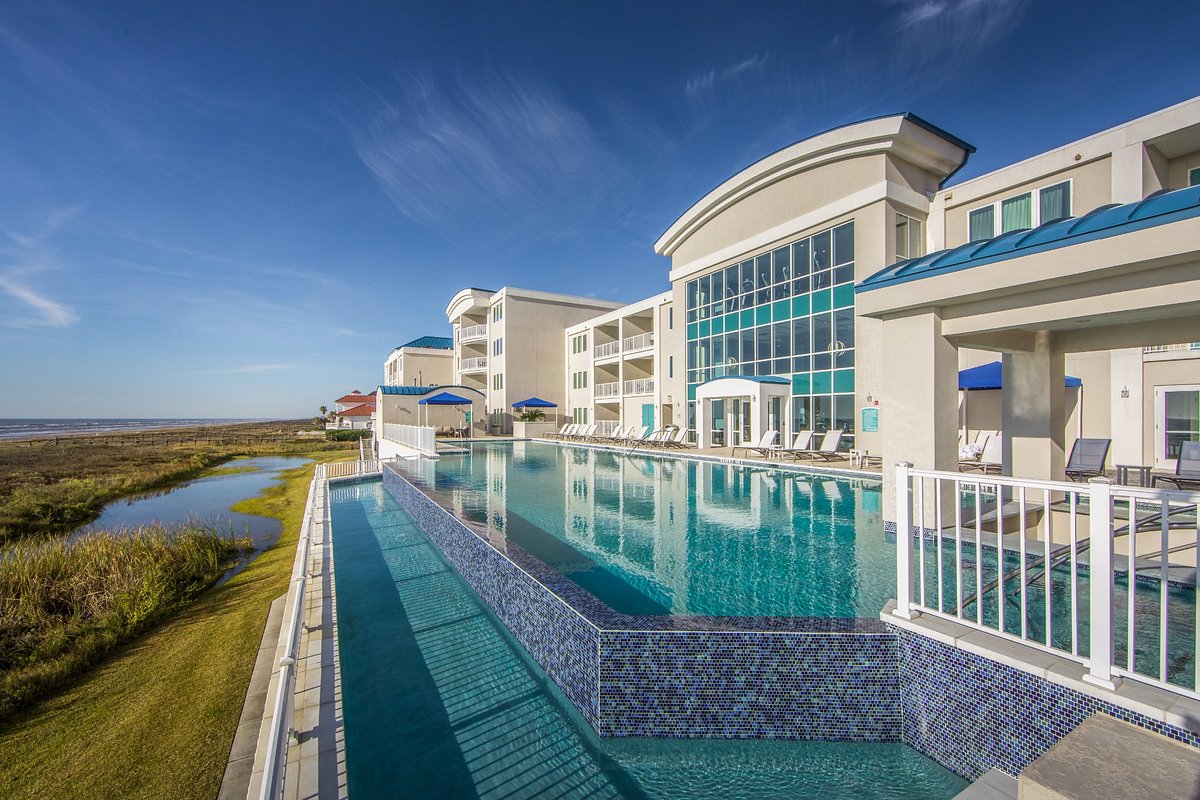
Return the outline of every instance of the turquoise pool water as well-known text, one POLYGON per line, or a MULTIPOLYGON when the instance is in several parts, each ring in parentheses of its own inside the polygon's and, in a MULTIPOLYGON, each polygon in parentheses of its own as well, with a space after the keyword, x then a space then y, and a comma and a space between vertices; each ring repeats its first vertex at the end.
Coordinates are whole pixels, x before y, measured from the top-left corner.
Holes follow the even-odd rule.
POLYGON ((493 537, 511 541, 582 586, 612 608, 623 613, 732 616, 875 617, 895 591, 895 546, 883 534, 878 482, 679 459, 663 459, 531 442, 474 445, 468 454, 402 467, 404 475, 434 494, 461 517, 486 526, 493 537))
POLYGON ((613 798, 950 798, 965 787, 966 782, 904 745, 805 742, 630 739, 598 739, 544 672, 532 661, 377 481, 331 487, 332 517, 347 771, 350 797, 613 798))

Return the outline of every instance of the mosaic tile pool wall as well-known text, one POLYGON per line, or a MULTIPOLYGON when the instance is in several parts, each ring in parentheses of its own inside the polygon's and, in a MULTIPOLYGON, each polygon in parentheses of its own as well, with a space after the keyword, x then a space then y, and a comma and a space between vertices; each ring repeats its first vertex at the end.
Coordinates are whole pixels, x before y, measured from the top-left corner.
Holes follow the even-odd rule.
POLYGON ((389 468, 384 473, 384 485, 602 736, 631 736, 819 739, 847 741, 899 741, 901 730, 897 638, 880 621, 783 618, 646 617, 619 614, 509 542, 503 552, 389 468))
POLYGON ((890 625, 899 637, 899 670, 904 742, 962 776, 972 780, 995 766, 1013 777, 1088 717, 1100 711, 1192 746, 1200 746, 1198 735, 1099 700, 1037 676, 890 625))

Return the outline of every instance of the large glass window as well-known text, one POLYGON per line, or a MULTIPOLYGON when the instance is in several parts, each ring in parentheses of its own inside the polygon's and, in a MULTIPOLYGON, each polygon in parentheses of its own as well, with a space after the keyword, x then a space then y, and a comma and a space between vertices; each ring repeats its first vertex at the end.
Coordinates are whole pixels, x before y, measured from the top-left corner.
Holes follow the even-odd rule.
POLYGON ((1189 173, 1188 187, 1200 185, 1200 167, 1190 169, 1189 173))
POLYGON ((1039 193, 1040 213, 1039 223, 1043 224, 1065 218, 1070 216, 1071 200, 1071 184, 1068 180, 1058 184, 1041 189, 1039 193))
MULTIPOLYGON (((687 379, 690 399, 698 384, 722 375, 779 376, 792 380, 793 432, 820 418, 826 424, 852 425, 855 352, 854 277, 854 223, 845 223, 744 260, 688 282, 687 297, 692 308, 687 329, 687 379), (836 407, 834 398, 842 398, 843 408, 836 407)), ((912 228, 905 231, 915 243, 921 240, 920 223, 912 219, 912 228)))
POLYGON ((974 242, 993 238, 995 234, 995 225, 994 221, 995 211, 993 206, 986 206, 969 213, 969 241, 974 242))
POLYGON ((968 235, 971 242, 987 240, 999 234, 1019 230, 1027 229, 1068 217, 1072 214, 1072 193, 1070 180, 1040 188, 1035 192, 1027 192, 972 210, 968 216, 968 235))
POLYGON ((895 238, 896 242, 896 258, 901 260, 916 258, 924 254, 922 227, 921 221, 899 213, 896 216, 895 238))

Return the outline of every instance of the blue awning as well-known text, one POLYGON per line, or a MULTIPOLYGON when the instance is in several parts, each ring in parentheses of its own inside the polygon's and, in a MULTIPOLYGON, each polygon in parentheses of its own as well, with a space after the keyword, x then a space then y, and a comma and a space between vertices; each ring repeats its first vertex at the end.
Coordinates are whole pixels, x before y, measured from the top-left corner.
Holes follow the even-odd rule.
POLYGON ((557 404, 537 397, 530 398, 513 404, 512 408, 557 408, 557 404))
MULTIPOLYGON (((959 371, 959 390, 993 390, 1002 388, 1002 361, 997 361, 959 371)), ((1065 379, 1065 388, 1079 388, 1082 384, 1082 379, 1068 375, 1065 379)))
POLYGON ((418 405, 468 405, 473 404, 471 400, 449 392, 442 392, 438 394, 418 401, 418 405))

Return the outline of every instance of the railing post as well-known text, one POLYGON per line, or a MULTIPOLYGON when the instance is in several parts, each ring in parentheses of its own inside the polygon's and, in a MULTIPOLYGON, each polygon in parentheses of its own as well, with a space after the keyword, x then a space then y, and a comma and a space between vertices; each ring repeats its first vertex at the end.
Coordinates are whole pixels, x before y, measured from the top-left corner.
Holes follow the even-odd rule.
MULTIPOLYGON (((1083 676, 1086 682, 1114 691, 1121 681, 1112 675, 1113 649, 1113 528, 1111 482, 1108 478, 1098 477, 1089 480, 1089 628, 1090 634, 1089 673, 1083 676)), ((1130 591, 1133 586, 1131 568, 1130 591)))
POLYGON ((899 462, 896 467, 895 493, 896 497, 896 514, 897 590, 896 607, 892 614, 905 619, 912 619, 916 614, 911 607, 911 555, 912 519, 910 473, 913 465, 909 462, 899 462))

